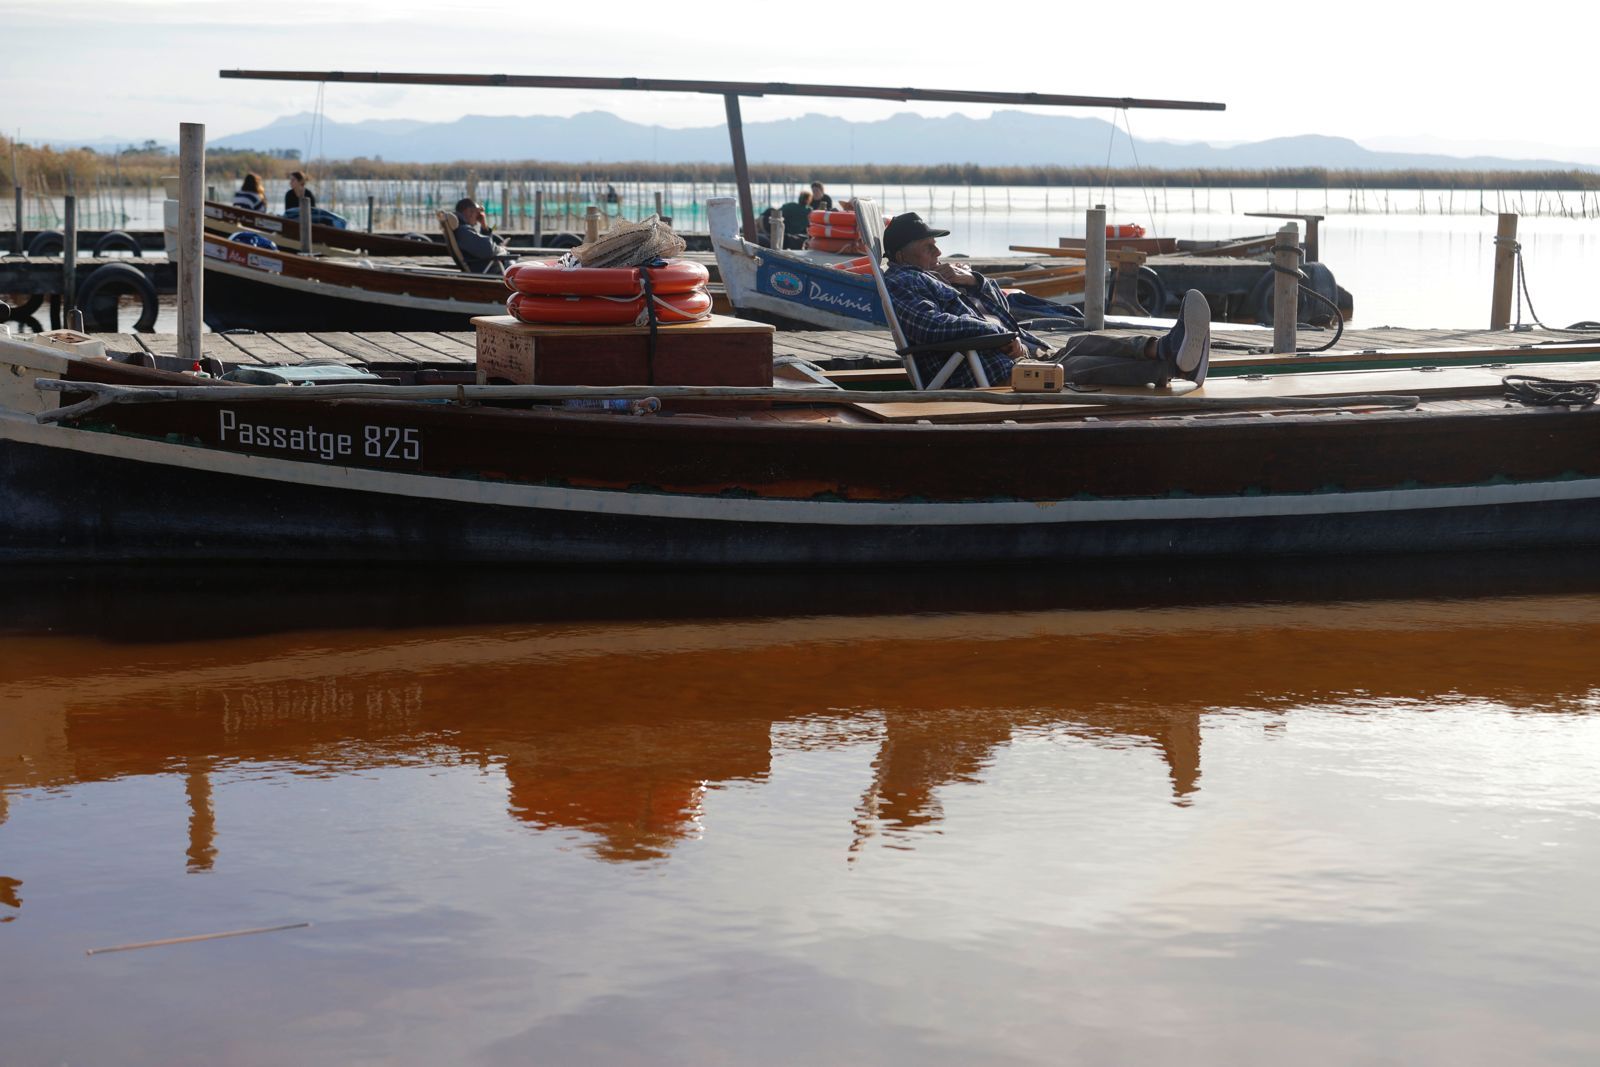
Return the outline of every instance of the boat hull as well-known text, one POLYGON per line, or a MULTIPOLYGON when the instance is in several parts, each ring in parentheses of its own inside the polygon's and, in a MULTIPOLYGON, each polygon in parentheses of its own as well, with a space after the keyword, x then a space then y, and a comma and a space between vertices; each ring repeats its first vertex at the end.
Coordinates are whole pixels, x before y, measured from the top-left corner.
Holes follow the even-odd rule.
POLYGON ((26 426, 9 420, 0 433, 0 495, 9 517, 0 534, 0 558, 14 560, 137 561, 315 560, 627 565, 640 567, 719 566, 1058 564, 1111 559, 1350 555, 1600 545, 1600 479, 1367 492, 1076 501, 849 502, 836 499, 756 499, 730 494, 663 493, 496 482, 264 458, 160 440, 50 426, 26 426))
POLYGON ((504 305, 485 303, 460 304, 462 310, 444 310, 412 301, 382 298, 356 288, 325 286, 296 288, 279 278, 240 273, 230 274, 208 262, 205 280, 204 321, 212 330, 245 329, 260 331, 330 332, 341 331, 469 331, 472 316, 504 314, 504 305))

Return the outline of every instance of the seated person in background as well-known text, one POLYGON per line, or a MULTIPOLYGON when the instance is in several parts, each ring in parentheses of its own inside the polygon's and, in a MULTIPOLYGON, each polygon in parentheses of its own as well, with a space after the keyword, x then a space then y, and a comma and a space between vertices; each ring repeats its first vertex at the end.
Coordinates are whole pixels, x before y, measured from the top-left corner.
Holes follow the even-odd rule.
POLYGON ((827 211, 834 209, 834 204, 830 195, 825 192, 823 184, 819 181, 812 181, 811 186, 811 209, 827 211))
POLYGON ((294 171, 289 174, 290 187, 285 196, 285 211, 298 209, 302 196, 310 206, 315 207, 316 201, 314 193, 308 188, 306 175, 299 171, 294 171))
POLYGON ((509 254, 504 239, 491 232, 485 211, 470 197, 464 197, 454 206, 458 225, 454 233, 468 271, 475 273, 503 272, 509 254))
MULTIPOLYGON (((1197 289, 1185 293, 1177 323, 1164 336, 1079 334, 1053 354, 1045 342, 1021 329, 1000 286, 967 266, 940 262, 936 240, 950 231, 931 228, 913 211, 896 215, 884 230, 884 252, 891 262, 883 277, 898 320, 911 346, 971 337, 991 386, 1009 386, 1013 362, 1026 358, 1061 362, 1067 382, 1083 385, 1153 385, 1165 388, 1174 377, 1203 383, 1209 364, 1209 304, 1197 289), (982 350, 982 336, 1017 333, 1007 346, 982 350)), ((925 353, 912 356, 924 381, 931 380, 948 359, 950 353, 925 353)), ((977 384, 965 363, 953 372, 943 388, 972 388, 977 384)))
POLYGON ((232 203, 234 206, 260 212, 266 211, 266 204, 262 179, 256 173, 247 173, 243 178, 240 189, 235 193, 232 203))
POLYGON ((811 193, 802 190, 795 201, 784 204, 780 209, 784 222, 785 236, 784 247, 791 249, 803 248, 808 230, 811 207, 811 193))

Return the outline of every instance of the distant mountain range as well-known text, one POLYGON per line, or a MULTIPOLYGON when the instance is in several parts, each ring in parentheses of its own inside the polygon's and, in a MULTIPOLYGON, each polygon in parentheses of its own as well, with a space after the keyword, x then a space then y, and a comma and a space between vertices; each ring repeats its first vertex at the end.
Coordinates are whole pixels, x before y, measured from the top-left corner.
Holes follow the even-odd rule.
MULTIPOLYGON (((1005 110, 982 119, 963 116, 928 117, 907 113, 868 123, 818 115, 744 125, 750 162, 841 166, 857 164, 1024 166, 1105 166, 1109 148, 1113 167, 1238 169, 1317 167, 1336 169, 1541 170, 1598 170, 1593 166, 1552 159, 1520 159, 1370 150, 1347 138, 1308 134, 1226 146, 1154 140, 1133 141, 1101 119, 1005 110)), ((312 143, 313 115, 284 116, 265 127, 214 139, 212 147, 263 150, 299 149, 306 158, 348 159, 365 157, 397 162, 437 163, 464 160, 534 160, 571 163, 676 162, 725 162, 731 157, 725 125, 679 129, 633 123, 606 112, 588 112, 570 117, 469 115, 448 123, 395 119, 343 123, 324 119, 312 143)))

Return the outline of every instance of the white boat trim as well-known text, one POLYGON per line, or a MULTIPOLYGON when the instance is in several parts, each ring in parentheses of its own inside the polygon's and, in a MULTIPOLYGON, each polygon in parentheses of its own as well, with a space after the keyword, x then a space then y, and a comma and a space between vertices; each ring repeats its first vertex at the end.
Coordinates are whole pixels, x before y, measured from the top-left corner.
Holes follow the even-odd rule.
POLYGON ((720 522, 849 527, 994 526, 1120 522, 1157 522, 1384 513, 1600 499, 1600 478, 1439 488, 1246 496, 1041 501, 900 502, 774 499, 571 488, 482 481, 275 458, 39 423, 30 415, 0 410, 0 439, 79 453, 241 477, 394 496, 559 512, 720 522))

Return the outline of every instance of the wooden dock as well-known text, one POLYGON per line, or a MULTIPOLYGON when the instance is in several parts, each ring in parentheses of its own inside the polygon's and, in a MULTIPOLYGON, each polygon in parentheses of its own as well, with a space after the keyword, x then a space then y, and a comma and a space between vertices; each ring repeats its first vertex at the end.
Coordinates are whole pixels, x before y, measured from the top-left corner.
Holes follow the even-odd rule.
MULTIPOLYGON (((1288 358, 1269 355, 1273 331, 1257 327, 1213 325, 1213 375, 1265 373, 1291 363, 1299 369, 1311 364, 1323 370, 1393 367, 1430 367, 1467 359, 1491 365, 1540 362, 1600 352, 1600 331, 1512 331, 1379 328, 1347 331, 1330 352, 1288 358)), ((204 333, 202 339, 204 355, 228 365, 290 365, 321 360, 364 366, 376 371, 425 367, 470 368, 475 364, 475 336, 472 332, 342 333, 204 333)), ((774 335, 775 355, 796 357, 828 367, 842 380, 866 383, 904 380, 887 331, 850 331, 779 332, 774 335)), ((177 358, 177 337, 169 334, 96 334, 112 352, 125 355, 148 354, 164 365, 177 358)), ((1330 331, 1302 330, 1302 347, 1314 347, 1333 335, 1330 331)), ((1063 342, 1068 334, 1053 334, 1063 342)))

